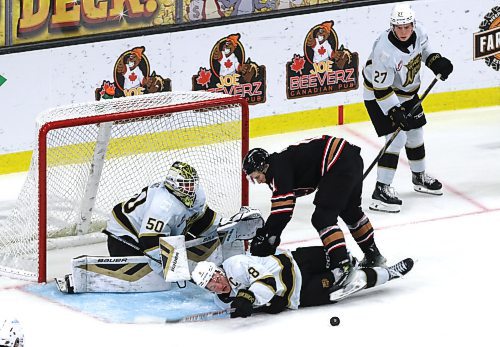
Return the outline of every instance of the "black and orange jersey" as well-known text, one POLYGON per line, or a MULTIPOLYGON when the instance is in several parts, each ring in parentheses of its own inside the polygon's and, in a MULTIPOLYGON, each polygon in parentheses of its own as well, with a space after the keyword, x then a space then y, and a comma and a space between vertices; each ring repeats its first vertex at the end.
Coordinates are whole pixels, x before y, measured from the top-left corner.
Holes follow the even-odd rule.
POLYGON ((280 235, 282 231, 290 220, 294 209, 296 198, 312 193, 316 190, 321 179, 335 164, 347 143, 345 139, 324 135, 323 136, 304 140, 298 143, 289 146, 280 152, 271 154, 268 159, 269 168, 266 173, 266 180, 272 191, 270 215, 266 222, 264 227, 269 235, 280 235))

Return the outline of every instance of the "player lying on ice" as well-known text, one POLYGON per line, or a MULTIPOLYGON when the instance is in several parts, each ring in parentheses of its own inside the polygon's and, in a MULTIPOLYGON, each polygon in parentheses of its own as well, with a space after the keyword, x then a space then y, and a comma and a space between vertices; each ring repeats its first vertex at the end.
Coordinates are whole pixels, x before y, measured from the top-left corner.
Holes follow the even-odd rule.
MULTIPOLYGON (((380 267, 360 268, 354 265, 355 270, 351 272, 351 278, 341 288, 334 285, 343 273, 342 269, 333 267, 322 246, 298 248, 294 251, 264 257, 260 257, 243 254, 230 257, 223 262, 221 268, 211 262, 203 261, 198 263, 192 273, 192 279, 199 286, 215 293, 215 302, 223 309, 231 309, 231 317, 249 317, 254 312, 279 313, 287 308, 292 309, 303 307, 321 305, 334 303, 360 290, 380 285, 407 274, 412 269, 414 261, 410 258, 405 259, 390 267, 380 267)), ((352 262, 356 265, 357 261, 353 258, 352 262)))
POLYGON ((108 235, 107 244, 110 257, 81 256, 72 260, 72 273, 63 279, 56 279, 59 289, 64 292, 142 292, 168 290, 171 282, 190 279, 190 271, 199 260, 208 260, 220 265, 230 255, 245 253, 243 240, 252 238, 255 234, 255 230, 263 225, 263 218, 258 210, 242 207, 238 213, 229 219, 221 217, 207 205, 205 192, 200 184, 196 170, 189 164, 177 161, 170 168, 164 181, 152 184, 126 201, 117 204, 113 209, 103 233, 108 235), (187 257, 186 262, 180 260, 187 257))
POLYGON ((336 285, 344 283, 352 270, 344 234, 339 225, 339 219, 343 220, 347 226, 350 234, 365 255, 359 264, 363 267, 384 267, 386 260, 380 252, 375 241, 375 232, 369 218, 362 210, 363 160, 360 154, 360 148, 341 138, 324 135, 318 137, 306 139, 287 147, 283 150, 270 154, 262 148, 251 149, 243 159, 243 170, 249 180, 258 184, 267 184, 272 192, 270 214, 263 227, 258 229, 250 247, 251 254, 255 256, 266 256, 274 254, 281 241, 281 235, 294 213, 297 199, 308 194, 314 194, 314 211, 311 217, 311 223, 316 230, 331 261, 343 269, 343 275, 338 277, 336 285))

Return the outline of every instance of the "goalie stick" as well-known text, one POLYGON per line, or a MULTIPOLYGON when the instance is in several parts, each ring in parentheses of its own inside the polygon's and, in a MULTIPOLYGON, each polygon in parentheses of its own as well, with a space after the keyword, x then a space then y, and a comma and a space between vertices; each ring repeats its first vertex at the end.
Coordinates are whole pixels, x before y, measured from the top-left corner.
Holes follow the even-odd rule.
MULTIPOLYGON (((221 222, 216 232, 206 236, 193 239, 185 242, 186 249, 204 244, 215 240, 221 237, 221 243, 230 242, 237 240, 251 240, 255 235, 257 228, 262 227, 264 223, 263 218, 258 210, 250 208, 246 206, 242 206, 239 212, 233 216, 231 218, 221 222), (248 224, 245 228, 239 227, 243 221, 248 224)), ((113 238, 120 242, 127 245, 135 250, 140 252, 145 256, 161 265, 161 261, 144 252, 138 245, 128 241, 104 229, 102 232, 108 236, 113 238)))
POLYGON ((233 308, 226 308, 228 309, 212 311, 189 315, 180 318, 172 319, 166 319, 164 323, 179 323, 192 322, 205 321, 210 319, 214 319, 227 318, 227 315, 235 311, 233 308))
POLYGON ((122 243, 129 246, 129 247, 140 252, 145 256, 152 260, 161 265, 161 261, 160 260, 153 257, 145 252, 136 245, 124 239, 117 235, 113 234, 105 229, 101 231, 108 236, 113 238, 122 243))
MULTIPOLYGON (((117 235, 113 234, 106 230, 101 231, 107 235, 127 245, 133 249, 139 251, 145 256, 161 265, 161 261, 158 259, 153 257, 141 249, 137 245, 130 242, 124 239, 117 235)), ((203 244, 210 242, 219 238, 220 234, 215 233, 214 234, 207 236, 188 241, 185 242, 186 248, 194 247, 203 244)))
MULTIPOLYGON (((401 127, 398 127, 391 137, 380 150, 376 158, 372 162, 363 175, 362 181, 366 178, 371 171, 375 165, 383 155, 387 149, 401 131, 401 127)), ((440 78, 442 74, 437 74, 434 79, 427 88, 420 99, 406 116, 413 116, 413 112, 421 105, 423 101, 437 82, 440 78)))

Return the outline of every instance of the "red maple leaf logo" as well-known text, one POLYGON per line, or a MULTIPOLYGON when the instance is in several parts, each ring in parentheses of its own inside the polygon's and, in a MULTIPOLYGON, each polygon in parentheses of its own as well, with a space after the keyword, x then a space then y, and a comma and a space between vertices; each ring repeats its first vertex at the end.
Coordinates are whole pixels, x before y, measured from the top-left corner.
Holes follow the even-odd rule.
POLYGON ((227 60, 228 61, 224 62, 224 64, 226 68, 230 68, 233 64, 231 61, 227 60))
POLYGON ((326 50, 322 45, 318 51, 319 54, 321 55, 325 54, 326 50))
POLYGON ((204 85, 202 86, 208 87, 208 84, 210 81, 212 74, 210 70, 207 70, 203 68, 200 68, 199 74, 196 80, 199 85, 204 85))
POLYGON ((129 75, 129 79, 132 83, 133 82, 137 79, 137 74, 136 76, 135 72, 133 72, 129 75))
POLYGON ((304 68, 305 60, 304 58, 298 55, 294 55, 293 62, 291 66, 291 69, 296 73, 302 73, 302 69, 304 68))
POLYGON ((115 87, 114 83, 110 83, 109 81, 105 81, 103 85, 103 87, 101 91, 101 95, 107 95, 114 96, 115 94, 115 87))

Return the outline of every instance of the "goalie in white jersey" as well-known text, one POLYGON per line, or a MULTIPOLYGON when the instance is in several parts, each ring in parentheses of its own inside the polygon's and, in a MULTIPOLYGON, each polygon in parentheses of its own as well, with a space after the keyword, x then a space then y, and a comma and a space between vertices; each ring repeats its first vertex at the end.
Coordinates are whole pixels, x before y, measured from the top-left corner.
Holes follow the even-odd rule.
MULTIPOLYGON (((177 161, 171 166, 164 181, 156 183, 142 189, 142 191, 127 201, 118 204, 113 208, 112 215, 108 222, 104 232, 108 235, 108 251, 112 257, 142 255, 144 253, 155 259, 160 259, 159 238, 165 236, 185 235, 187 239, 193 238, 215 232, 219 223, 220 219, 214 211, 207 206, 205 193, 199 182, 199 178, 195 169, 188 164, 177 161), (135 245, 135 249, 122 241, 135 245)), ((154 271, 161 274, 163 269, 160 263, 153 261, 148 261, 154 271)))
POLYGON ((331 304, 359 290, 380 285, 390 280, 401 277, 409 272, 413 266, 413 260, 408 258, 390 267, 359 268, 351 273, 353 277, 344 287, 335 287, 337 277, 342 276, 342 272, 338 267, 333 269, 330 261, 322 246, 299 248, 294 251, 263 257, 259 257, 245 254, 235 255, 225 260, 220 268, 211 262, 203 261, 197 264, 192 273, 192 279, 199 286, 217 294, 214 301, 223 309, 232 308, 231 317, 249 317, 253 312, 278 313, 286 309, 296 309, 301 307, 331 304))
POLYGON ((252 239, 255 235, 256 229, 262 227, 264 223, 260 211, 243 206, 238 213, 229 218, 221 218, 207 205, 205 193, 199 182, 199 178, 195 169, 188 164, 177 161, 170 168, 164 181, 152 184, 144 188, 130 199, 115 205, 103 233, 108 234, 107 245, 110 256, 80 256, 72 259, 72 272, 64 277, 55 279, 60 291, 67 293, 102 292, 145 292, 169 290, 172 282, 183 281, 190 278, 190 271, 197 262, 208 260, 220 265, 225 258, 245 252, 244 240, 252 239))
POLYGON ((414 11, 407 4, 396 4, 392 11, 390 21, 391 28, 380 35, 375 42, 371 53, 363 70, 365 105, 378 136, 385 136, 387 142, 398 127, 402 129, 378 162, 376 187, 372 196, 373 202, 369 209, 390 212, 400 212, 402 203, 391 186, 395 174, 401 149, 405 147, 412 173, 412 182, 416 191, 436 195, 442 195, 442 183, 426 174, 425 153, 423 130, 426 120, 422 107, 418 106, 413 116, 409 116, 409 112, 419 102, 418 91, 421 83, 420 74, 422 62, 431 69, 434 74, 440 74, 442 81, 446 79, 453 70, 451 62, 432 49, 427 36, 420 24, 416 24, 414 11))

